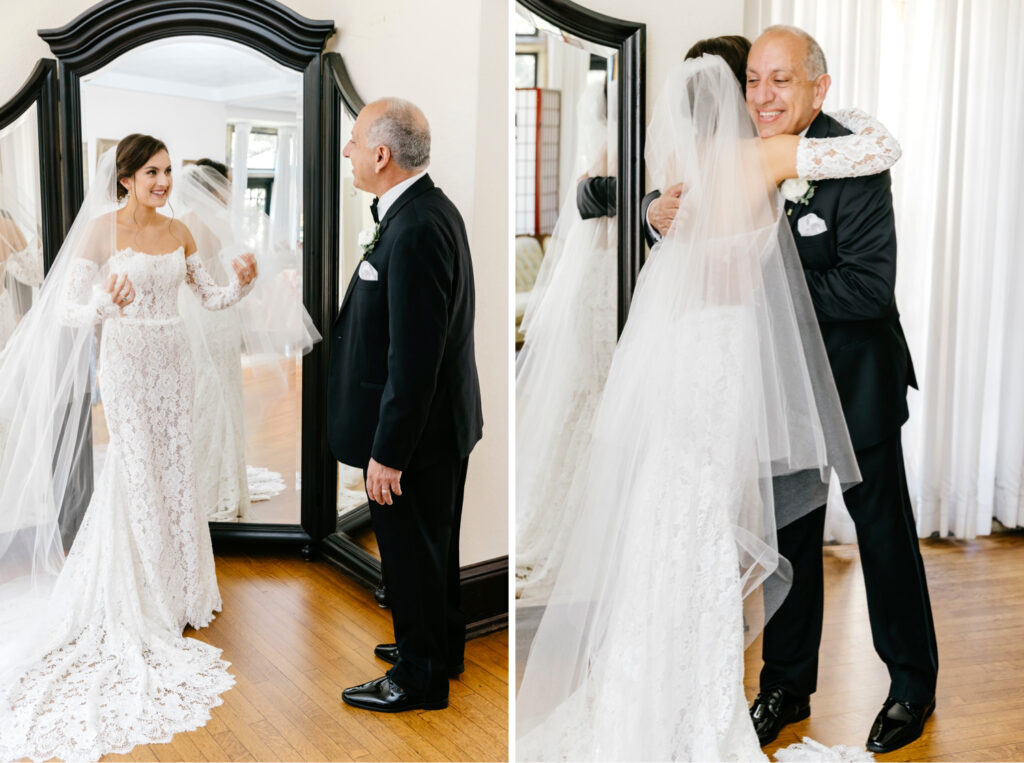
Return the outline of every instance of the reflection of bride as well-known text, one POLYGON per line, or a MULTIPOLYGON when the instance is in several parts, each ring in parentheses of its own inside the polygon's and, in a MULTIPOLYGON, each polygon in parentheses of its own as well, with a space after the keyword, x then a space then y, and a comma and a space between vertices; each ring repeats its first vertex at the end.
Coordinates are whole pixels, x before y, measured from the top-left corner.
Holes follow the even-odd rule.
MULTIPOLYGON (((184 626, 206 627, 221 608, 206 517, 199 506, 193 449, 193 361, 178 309, 178 288, 184 281, 207 309, 225 309, 253 290, 256 266, 252 253, 234 260, 235 277, 227 287, 216 286, 201 263, 190 229, 158 212, 171 193, 170 161, 165 146, 154 138, 132 134, 100 160, 94 183, 33 307, 20 323, 0 361, 0 530, 0 759, 37 758, 93 759, 201 726, 233 682, 219 649, 181 635, 184 626), (75 474, 90 436, 81 409, 88 407, 91 342, 95 323, 102 323, 99 373, 110 444, 78 534, 65 560, 60 530, 83 500, 75 474)), ((190 210, 202 219, 215 217, 215 206, 195 204, 190 210)))
POLYGON ((43 277, 43 261, 38 237, 26 238, 25 229, 33 230, 36 224, 34 219, 12 213, 9 204, 0 196, 0 350, 5 345, 22 314, 28 306, 20 304, 14 281, 33 288, 41 285, 43 277))
POLYGON ((674 68, 657 103, 647 135, 646 163, 662 189, 682 180, 688 190, 667 236, 655 247, 639 278, 627 324, 615 352, 575 482, 552 495, 548 510, 572 513, 550 594, 522 597, 518 623, 538 620, 517 700, 518 758, 528 760, 764 760, 743 692, 744 650, 788 591, 789 565, 777 552, 772 480, 788 476, 787 515, 798 516, 821 505, 832 469, 845 487, 860 478, 796 249, 735 76, 720 57, 707 55, 674 68))
MULTIPOLYGON (((517 588, 536 582, 542 562, 557 548, 560 528, 564 527, 565 514, 551 510, 572 478, 576 456, 586 443, 590 421, 604 383, 616 341, 616 238, 614 217, 583 219, 577 208, 575 187, 566 197, 521 325, 525 342, 516 364, 516 541, 517 588)), ((589 85, 577 105, 578 130, 576 172, 591 176, 608 176, 613 169, 614 157, 609 160, 604 82, 589 85)))

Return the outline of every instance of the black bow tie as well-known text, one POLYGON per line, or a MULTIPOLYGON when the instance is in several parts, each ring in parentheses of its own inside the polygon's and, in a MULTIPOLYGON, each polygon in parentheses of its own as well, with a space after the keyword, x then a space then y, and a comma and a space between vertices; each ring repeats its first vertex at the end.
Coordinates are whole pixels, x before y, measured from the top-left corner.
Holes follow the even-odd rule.
POLYGON ((370 208, 372 216, 374 223, 379 223, 378 214, 378 205, 379 199, 375 197, 371 203, 370 208))

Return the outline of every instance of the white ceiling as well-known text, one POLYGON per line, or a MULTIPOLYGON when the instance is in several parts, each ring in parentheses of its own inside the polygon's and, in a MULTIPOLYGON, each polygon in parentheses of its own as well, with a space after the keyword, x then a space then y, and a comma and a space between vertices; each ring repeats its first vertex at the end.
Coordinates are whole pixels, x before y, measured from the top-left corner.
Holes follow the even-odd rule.
POLYGON ((302 74, 287 68, 243 45, 208 37, 178 37, 146 44, 130 51, 101 69, 83 78, 85 82, 106 87, 193 98, 221 103, 240 109, 277 111, 297 115, 301 108, 302 74))

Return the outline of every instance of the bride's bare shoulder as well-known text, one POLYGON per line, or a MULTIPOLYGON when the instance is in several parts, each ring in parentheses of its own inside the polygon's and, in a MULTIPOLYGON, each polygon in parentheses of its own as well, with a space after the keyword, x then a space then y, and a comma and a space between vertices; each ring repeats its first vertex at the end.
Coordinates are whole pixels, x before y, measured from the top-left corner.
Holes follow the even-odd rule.
POLYGON ((179 219, 171 219, 170 232, 184 247, 186 256, 191 256, 197 249, 194 237, 188 226, 184 222, 179 219))

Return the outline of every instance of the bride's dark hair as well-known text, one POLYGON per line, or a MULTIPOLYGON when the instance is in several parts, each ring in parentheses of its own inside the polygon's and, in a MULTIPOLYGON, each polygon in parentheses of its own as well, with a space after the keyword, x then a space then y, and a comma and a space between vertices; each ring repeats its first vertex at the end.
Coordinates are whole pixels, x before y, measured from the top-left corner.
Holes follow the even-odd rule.
POLYGON ((136 134, 129 134, 119 142, 116 151, 116 197, 118 202, 129 192, 120 181, 123 178, 133 176, 156 153, 162 150, 167 151, 167 147, 163 141, 148 135, 136 134))
POLYGON ((697 58, 705 54, 716 55, 722 58, 733 72, 745 94, 747 57, 752 46, 751 42, 742 35, 730 35, 701 40, 692 46, 685 56, 686 60, 697 58))

